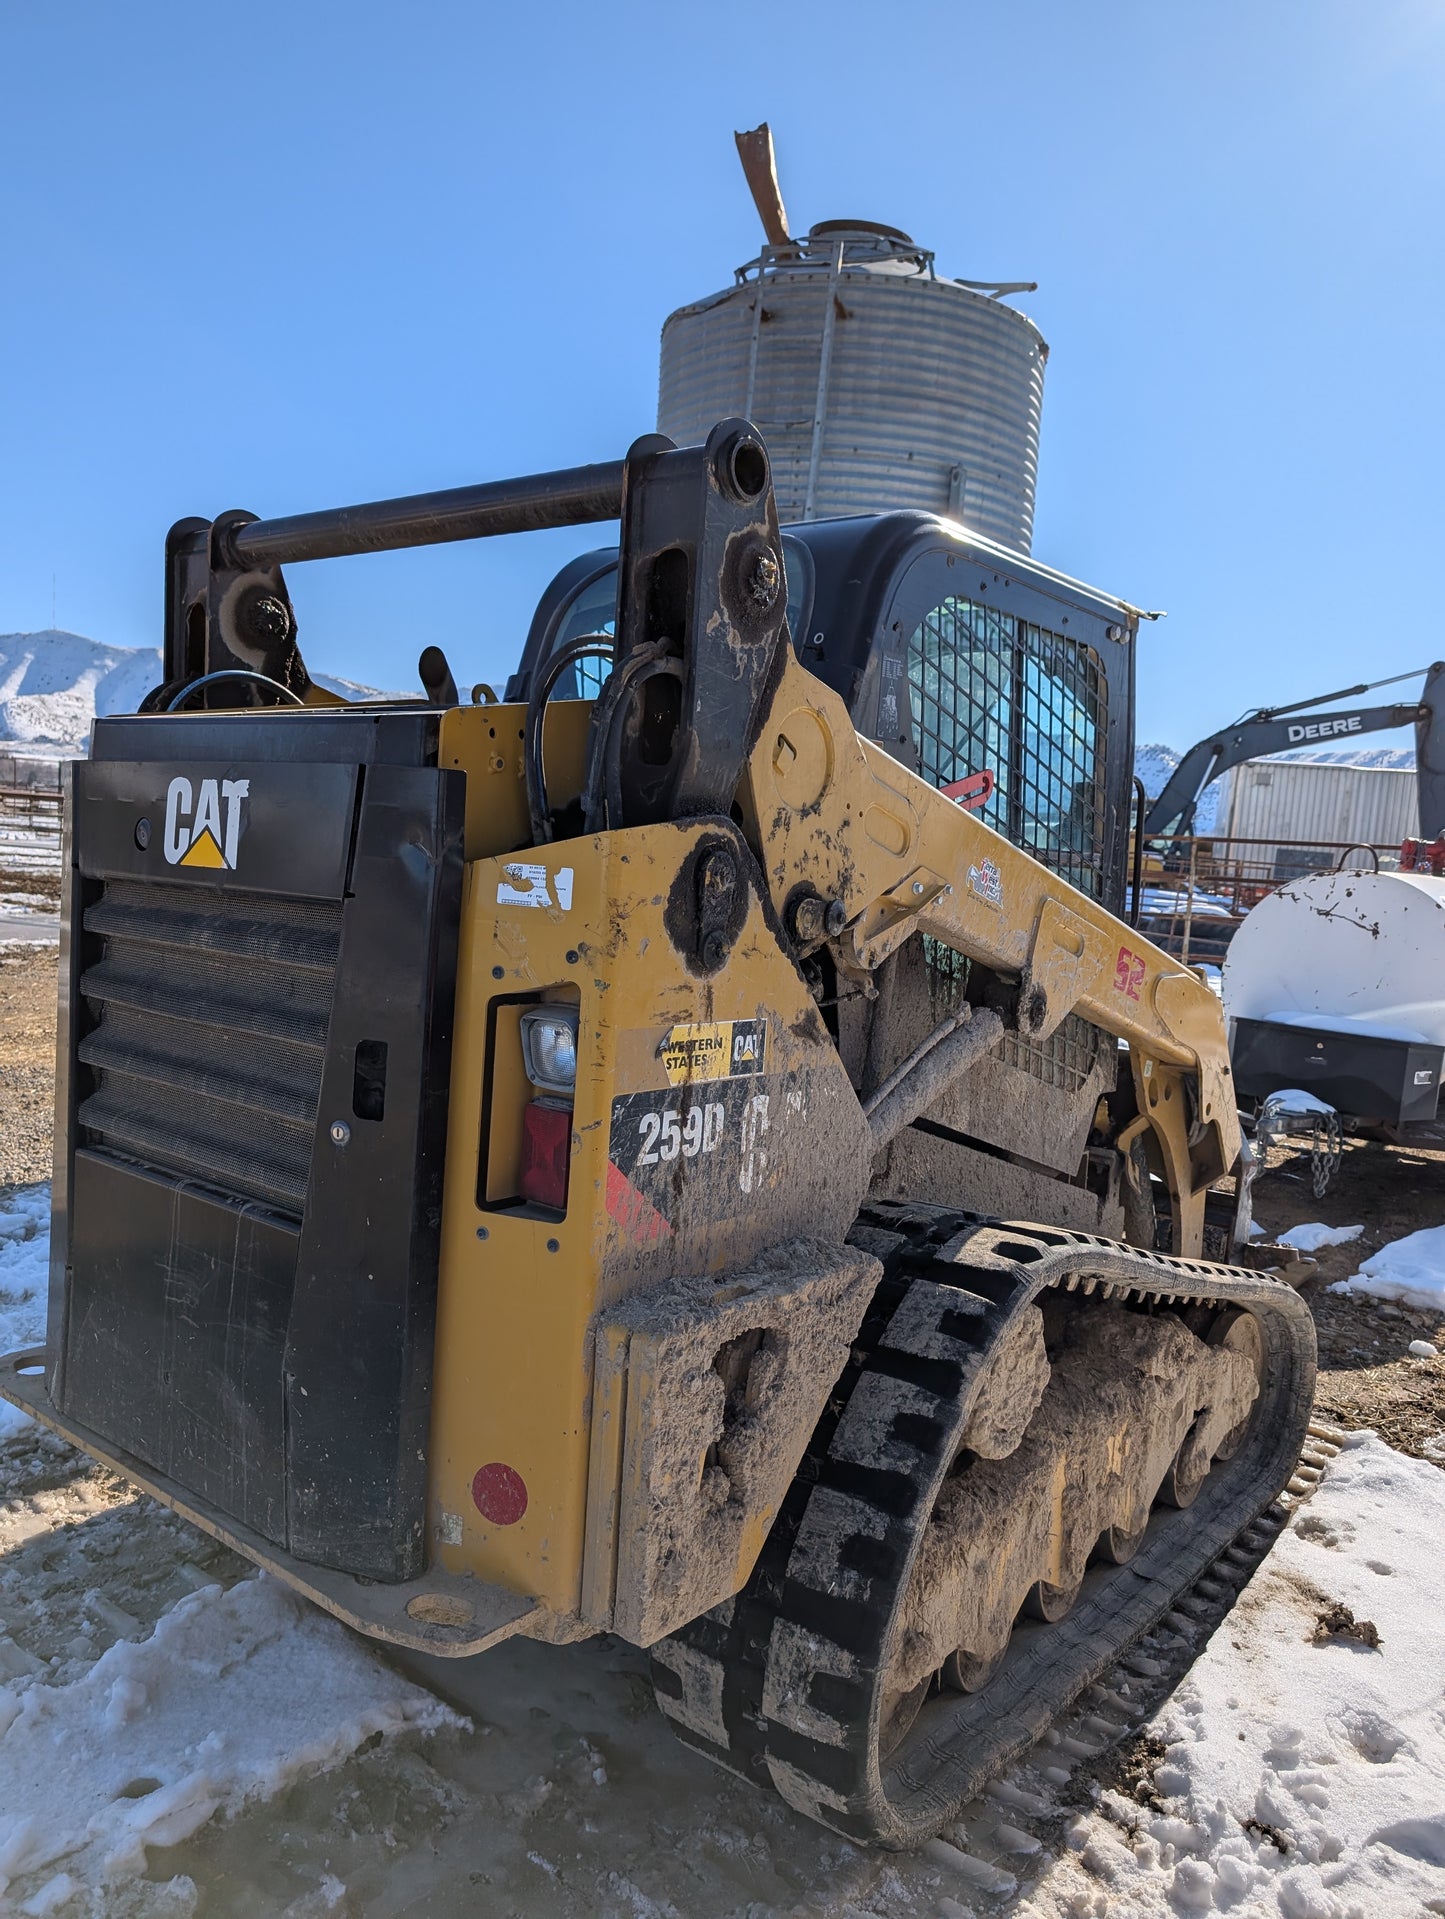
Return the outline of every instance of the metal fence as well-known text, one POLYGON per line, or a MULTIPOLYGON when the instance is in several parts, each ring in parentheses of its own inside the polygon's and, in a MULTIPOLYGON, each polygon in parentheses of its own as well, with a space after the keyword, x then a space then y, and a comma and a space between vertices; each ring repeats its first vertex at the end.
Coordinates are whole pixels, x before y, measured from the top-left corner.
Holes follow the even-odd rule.
MULTIPOLYGON (((1156 835, 1145 839, 1138 911, 1135 915, 1132 883, 1126 896, 1126 914, 1154 943, 1186 964, 1220 964, 1242 919, 1263 896, 1280 885, 1310 873, 1353 867, 1382 871, 1398 869, 1399 847, 1340 842, 1315 842, 1281 846, 1276 840, 1156 835)), ((62 793, 61 786, 0 783, 0 874, 13 885, 30 877, 50 891, 60 878, 62 849, 62 793)))
POLYGON ((23 787, 35 787, 57 793, 64 783, 64 771, 68 761, 0 751, 0 789, 23 787))
POLYGON ((1187 964, 1221 964, 1235 931, 1254 904, 1278 886, 1311 873, 1359 867, 1369 870, 1397 870, 1400 847, 1342 842, 1318 842, 1281 845, 1278 840, 1154 835, 1145 838, 1137 919, 1131 883, 1128 898, 1129 916, 1154 943, 1187 964))
POLYGON ((59 882, 62 853, 62 792, 59 785, 0 784, 0 874, 12 882, 29 878, 59 882))

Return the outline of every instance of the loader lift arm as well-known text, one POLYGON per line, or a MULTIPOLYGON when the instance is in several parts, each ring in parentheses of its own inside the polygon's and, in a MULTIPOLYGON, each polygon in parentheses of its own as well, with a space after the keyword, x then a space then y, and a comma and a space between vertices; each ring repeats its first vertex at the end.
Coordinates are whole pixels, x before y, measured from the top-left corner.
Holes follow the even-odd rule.
POLYGON ((1145 837, 1186 836, 1193 832, 1198 801, 1210 782, 1236 765, 1310 744, 1352 739, 1370 733, 1411 725, 1415 726, 1421 834, 1431 839, 1445 829, 1445 662, 1434 662, 1427 669, 1421 700, 1303 718, 1333 701, 1353 697, 1416 674, 1404 674, 1284 705, 1254 710, 1189 748, 1145 816, 1145 837))
POLYGON ((1005 1024, 1035 1039, 1047 1038, 1075 1010, 1129 1046, 1140 1120, 1155 1135, 1171 1199, 1176 1249, 1190 1255, 1201 1251, 1205 1189, 1236 1165, 1240 1141, 1221 1007, 1205 984, 1088 898, 857 733, 840 698, 789 658, 750 757, 742 792, 746 827, 757 846, 775 910, 803 948, 829 944, 839 972, 870 987, 875 970, 915 934, 938 940, 982 968, 1005 1024))
MULTIPOLYGON (((624 461, 267 522, 232 513, 213 523, 181 522, 169 538, 165 689, 236 664, 259 666, 304 695, 310 687, 280 566, 305 560, 622 517, 624 550, 614 671, 594 713, 583 793, 589 831, 739 809, 782 927, 800 957, 826 942, 841 973, 871 991, 874 971, 915 933, 943 942, 990 976, 1004 1027, 1044 1040, 1074 1011, 1129 1045, 1139 1116, 1130 1131, 1150 1130, 1170 1197, 1176 1250, 1201 1251, 1205 1189, 1237 1163, 1239 1134, 1219 1004, 1196 977, 857 732, 844 701, 798 663, 786 641, 779 534, 762 444, 745 421, 720 422, 704 448, 675 450, 658 436, 643 436, 624 461), (236 640, 237 615, 276 600, 282 650, 261 656, 236 640)), ((1251 735, 1287 743, 1285 719, 1259 714, 1246 723, 1251 735)), ((1374 725, 1400 724, 1434 708, 1378 708, 1374 725)), ((1201 745, 1170 782, 1209 759, 1201 745)), ((1445 795, 1445 736, 1439 749, 1445 795)))

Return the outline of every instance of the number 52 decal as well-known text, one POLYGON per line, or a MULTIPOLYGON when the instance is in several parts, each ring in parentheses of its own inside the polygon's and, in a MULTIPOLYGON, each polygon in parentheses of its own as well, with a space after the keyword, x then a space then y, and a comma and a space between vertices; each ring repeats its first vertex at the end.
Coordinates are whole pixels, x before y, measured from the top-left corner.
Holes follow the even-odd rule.
POLYGON ((1127 946, 1121 946, 1118 951, 1113 989, 1138 1002, 1145 976, 1146 962, 1144 957, 1131 951, 1127 946))

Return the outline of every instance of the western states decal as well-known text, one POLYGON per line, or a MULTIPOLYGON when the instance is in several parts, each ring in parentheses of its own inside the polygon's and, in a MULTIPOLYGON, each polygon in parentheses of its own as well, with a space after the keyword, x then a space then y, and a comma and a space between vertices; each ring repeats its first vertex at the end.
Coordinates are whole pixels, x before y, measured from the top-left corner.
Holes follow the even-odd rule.
POLYGON ((715 1081, 762 1074, 765 1068, 767 1024, 765 1019, 738 1019, 718 1022, 674 1025, 663 1040, 658 1053, 671 1085, 678 1086, 698 1081, 715 1081))

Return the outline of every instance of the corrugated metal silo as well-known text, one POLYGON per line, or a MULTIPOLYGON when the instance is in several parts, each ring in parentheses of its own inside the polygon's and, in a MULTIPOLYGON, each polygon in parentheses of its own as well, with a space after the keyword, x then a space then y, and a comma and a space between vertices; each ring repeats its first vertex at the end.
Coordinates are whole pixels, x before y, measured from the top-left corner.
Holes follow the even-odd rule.
POLYGON ((737 271, 735 286, 672 313, 663 326, 658 428, 680 444, 698 440, 725 415, 742 414, 757 424, 769 446, 780 515, 786 522, 915 506, 951 516, 995 540, 1027 552, 1031 542, 1046 345, 1034 323, 997 296, 1023 286, 991 287, 937 276, 932 255, 896 229, 859 221, 829 221, 813 227, 804 239, 766 245, 758 258, 737 271))

